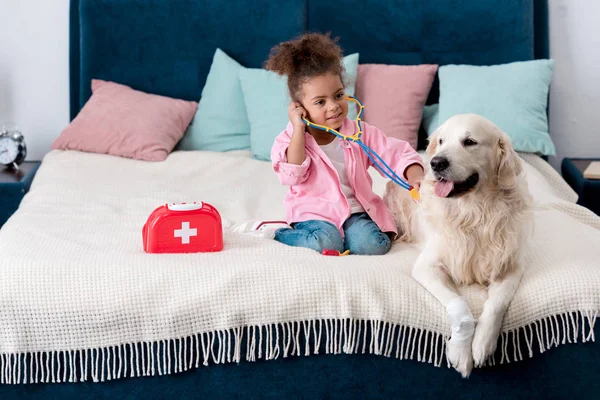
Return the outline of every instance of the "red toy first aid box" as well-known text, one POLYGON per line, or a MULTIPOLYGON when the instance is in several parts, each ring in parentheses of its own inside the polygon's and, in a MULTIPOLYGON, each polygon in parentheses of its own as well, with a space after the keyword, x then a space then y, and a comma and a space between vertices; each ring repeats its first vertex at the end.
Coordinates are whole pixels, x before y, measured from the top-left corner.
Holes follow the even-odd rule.
POLYGON ((148 253, 184 253, 207 252, 217 252, 223 250, 223 237, 221 217, 217 210, 209 204, 201 202, 192 202, 194 203, 166 204, 154 210, 149 217, 143 228, 142 234, 144 251, 148 253))

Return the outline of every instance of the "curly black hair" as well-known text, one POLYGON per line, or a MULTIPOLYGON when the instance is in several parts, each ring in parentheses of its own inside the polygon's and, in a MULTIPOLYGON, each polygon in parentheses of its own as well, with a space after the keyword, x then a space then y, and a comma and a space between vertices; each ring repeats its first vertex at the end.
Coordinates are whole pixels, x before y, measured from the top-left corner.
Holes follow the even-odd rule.
POLYGON ((275 45, 271 50, 269 58, 265 63, 265 68, 280 75, 287 76, 288 80, 288 89, 293 100, 298 101, 301 93, 301 85, 309 78, 329 73, 338 74, 343 83, 344 68, 342 50, 338 44, 339 38, 332 39, 329 32, 325 34, 317 33, 306 33, 296 39, 275 45))

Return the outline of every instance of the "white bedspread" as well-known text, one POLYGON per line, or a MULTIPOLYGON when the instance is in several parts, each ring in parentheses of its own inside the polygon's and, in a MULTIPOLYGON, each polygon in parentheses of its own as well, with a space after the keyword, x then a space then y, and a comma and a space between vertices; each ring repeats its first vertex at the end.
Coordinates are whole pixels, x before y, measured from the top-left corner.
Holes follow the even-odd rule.
MULTIPOLYGON (((199 200, 210 203, 228 220, 284 218, 282 199, 287 188, 280 185, 269 163, 250 159, 245 153, 173 152, 165 162, 152 163, 94 154, 54 151, 47 155, 19 210, 0 231, 0 375, 1 382, 98 380, 177 372, 212 361, 223 362, 316 353, 319 342, 326 345, 326 352, 365 352, 442 363, 443 338, 450 333, 443 307, 410 277, 411 267, 417 256, 416 250, 398 242, 386 256, 325 257, 311 250, 286 246, 273 241, 226 232, 224 252, 211 254, 161 255, 143 253, 141 229, 151 211, 164 203, 199 200), (361 341, 368 328, 377 333, 373 340, 361 341), (163 358, 150 352, 163 349, 163 358)), ((502 359, 516 360, 575 339, 592 340, 594 319, 600 307, 600 218, 573 203, 577 197, 549 165, 534 156, 524 155, 530 188, 537 202, 535 237, 527 253, 527 271, 506 316, 502 331, 502 359), (507 354, 511 338, 517 346, 507 354)), ((475 286, 462 290, 476 316, 481 312, 486 293, 475 286)), ((386 181, 374 172, 376 193, 382 194, 386 181)))

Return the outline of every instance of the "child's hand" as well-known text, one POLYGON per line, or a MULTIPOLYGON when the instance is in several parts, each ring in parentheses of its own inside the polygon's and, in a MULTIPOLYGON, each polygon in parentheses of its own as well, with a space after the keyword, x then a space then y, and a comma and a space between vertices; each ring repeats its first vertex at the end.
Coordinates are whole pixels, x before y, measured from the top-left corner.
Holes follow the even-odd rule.
POLYGON ((406 169, 405 173, 408 183, 414 187, 418 191, 419 191, 421 183, 424 177, 424 171, 421 166, 417 164, 413 164, 406 169))
POLYGON ((288 115, 293 127, 300 131, 304 131, 304 122, 302 121, 302 117, 306 117, 306 111, 299 103, 292 101, 288 108, 288 115))

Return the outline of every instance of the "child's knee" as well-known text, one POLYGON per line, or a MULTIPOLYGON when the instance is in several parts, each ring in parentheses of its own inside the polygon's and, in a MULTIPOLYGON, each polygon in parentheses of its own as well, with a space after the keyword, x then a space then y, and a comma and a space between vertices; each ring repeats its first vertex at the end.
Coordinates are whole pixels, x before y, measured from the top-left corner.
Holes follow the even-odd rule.
POLYGON ((347 244, 351 254, 358 255, 384 255, 391 249, 391 240, 389 236, 380 231, 373 234, 366 235, 347 244))
POLYGON ((298 224, 292 229, 287 228, 281 229, 275 232, 275 240, 293 246, 309 248, 321 253, 326 249, 336 250, 340 252, 344 252, 344 246, 343 239, 339 230, 333 225, 329 223, 321 221, 309 221, 305 223, 298 224))
POLYGON ((308 247, 309 247, 318 252, 321 253, 326 249, 336 250, 343 253, 344 249, 343 240, 339 232, 335 232, 328 230, 319 230, 314 231, 310 233, 307 241, 308 247))

